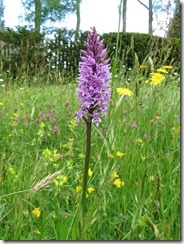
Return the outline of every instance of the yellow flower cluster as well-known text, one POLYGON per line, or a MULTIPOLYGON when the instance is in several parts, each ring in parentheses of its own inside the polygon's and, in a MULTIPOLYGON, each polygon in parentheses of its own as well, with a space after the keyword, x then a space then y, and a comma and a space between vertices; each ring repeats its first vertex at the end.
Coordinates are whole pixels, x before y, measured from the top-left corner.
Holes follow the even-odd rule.
POLYGON ((38 218, 39 218, 41 214, 39 206, 37 209, 36 207, 33 211, 32 209, 32 214, 38 218))
POLYGON ((75 190, 76 192, 77 193, 81 191, 82 190, 82 186, 76 186, 75 190))
POLYGON ((57 149, 56 149, 52 151, 47 148, 42 152, 42 155, 45 160, 46 159, 47 159, 51 162, 56 162, 59 158, 60 160, 60 155, 57 151, 57 149))
POLYGON ((70 120, 68 127, 71 129, 75 129, 73 128, 77 127, 78 124, 77 123, 75 119, 71 119, 73 120, 70 120))
POLYGON ((65 183, 67 182, 67 177, 63 175, 59 175, 56 179, 53 180, 53 184, 54 183, 56 187, 60 187, 65 183))
POLYGON ((18 178, 18 174, 16 174, 15 169, 14 171, 13 167, 8 167, 8 171, 7 169, 8 173, 10 173, 11 177, 12 175, 14 179, 14 183, 18 178))
POLYGON ((180 132, 180 126, 175 126, 170 129, 174 132, 180 132))
POLYGON ((111 174, 111 176, 112 184, 116 186, 118 188, 120 188, 124 186, 125 184, 119 177, 119 175, 115 172, 111 174))
MULTIPOLYGON (((120 158, 126 155, 124 154, 126 153, 123 153, 119 151, 118 151, 113 154, 108 154, 108 156, 109 158, 120 157, 120 158)), ((114 149, 113 148, 113 150, 114 150, 114 149)))
MULTIPOLYGON (((75 192, 77 193, 81 191, 82 190, 82 186, 78 185, 77 187, 76 185, 75 192)), ((87 189, 88 193, 90 193, 94 191, 94 187, 90 187, 87 189)), ((89 167, 88 172, 88 176, 91 177, 93 173, 93 172, 89 167)))
POLYGON ((42 122, 39 127, 40 127, 40 128, 37 134, 40 139, 42 139, 44 135, 44 130, 45 124, 42 122))
MULTIPOLYGON (((162 66, 162 67, 157 69, 156 72, 153 72, 149 75, 151 76, 150 79, 151 83, 149 83, 155 86, 158 86, 159 85, 163 82, 165 78, 165 74, 169 74, 168 73, 167 69, 171 69, 174 67, 170 66, 165 65, 167 66, 162 66)), ((148 83, 149 81, 150 80, 146 80, 145 83, 148 83)))
POLYGON ((139 143, 143 143, 143 140, 140 138, 139 138, 135 140, 137 141, 135 142, 139 143))
POLYGON ((89 177, 92 176, 93 173, 91 169, 89 167, 88 171, 88 175, 89 177))

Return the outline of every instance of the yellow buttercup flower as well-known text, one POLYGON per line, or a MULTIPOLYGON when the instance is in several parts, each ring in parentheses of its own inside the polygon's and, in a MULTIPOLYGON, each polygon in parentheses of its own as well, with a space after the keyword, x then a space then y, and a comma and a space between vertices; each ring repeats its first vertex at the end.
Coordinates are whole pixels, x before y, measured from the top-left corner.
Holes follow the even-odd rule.
POLYGON ((125 155, 125 154, 119 151, 117 151, 116 154, 117 157, 121 157, 125 155))
POLYGON ((88 173, 89 178, 92 174, 93 173, 91 169, 89 167, 88 172, 88 173))
POLYGON ((77 193, 81 191, 82 190, 82 186, 76 186, 75 190, 76 192, 77 193))
POLYGON ((41 214, 39 206, 38 208, 35 208, 32 212, 32 214, 38 218, 38 216, 39 218, 41 214))
POLYGON ((140 138, 139 138, 135 141, 138 143, 143 143, 143 140, 140 138))
POLYGON ((119 188, 123 186, 124 186, 125 183, 122 181, 120 181, 122 180, 118 178, 114 180, 113 183, 113 184, 119 188))
POLYGON ((132 96, 133 94, 133 92, 127 88, 116 88, 117 93, 121 95, 132 96))
POLYGON ((88 193, 91 193, 95 190, 94 187, 90 187, 87 189, 88 193))
POLYGON ((118 178, 120 176, 115 172, 111 174, 111 178, 118 178))

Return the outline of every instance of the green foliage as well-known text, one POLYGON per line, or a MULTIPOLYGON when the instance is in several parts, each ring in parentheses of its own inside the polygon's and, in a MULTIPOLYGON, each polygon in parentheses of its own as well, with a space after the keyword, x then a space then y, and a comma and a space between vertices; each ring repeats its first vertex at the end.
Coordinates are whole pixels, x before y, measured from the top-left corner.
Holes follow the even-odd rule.
MULTIPOLYGON (((2 71, 9 70, 14 78, 27 74, 31 82, 33 82, 33 77, 40 76, 40 68, 42 72, 42 77, 49 73, 47 83, 57 83, 59 75, 68 79, 67 83, 72 79, 76 79, 78 72, 78 67, 80 60, 80 50, 85 48, 84 43, 87 39, 87 32, 79 32, 79 37, 78 42, 75 42, 75 31, 72 30, 53 28, 46 29, 47 37, 27 27, 18 27, 16 31, 9 29, 0 32, 1 39, 5 44, 5 46, 10 47, 11 55, 2 55, 0 61, 1 65, 0 66, 2 71), (49 38, 50 35, 53 38, 49 38)), ((117 68, 116 72, 124 66, 131 69, 136 66, 147 63, 151 71, 151 67, 149 58, 154 59, 154 70, 161 65, 172 65, 179 73, 180 63, 180 40, 176 38, 163 38, 146 34, 132 33, 119 33, 119 40, 117 54, 117 68)), ((110 33, 108 34, 103 34, 102 37, 107 48, 109 57, 112 64, 115 58, 116 40, 117 33, 110 33)), ((39 81, 43 80, 45 84, 45 79, 39 77, 39 81)))
MULTIPOLYGON (((120 33, 119 42, 118 58, 119 64, 124 65, 131 68, 135 66, 135 52, 139 60, 140 65, 141 64, 150 57, 155 60, 156 66, 163 64, 173 64, 179 68, 180 58, 180 40, 175 38, 164 38, 147 34, 133 33, 120 33)), ((116 43, 116 39, 117 33, 111 33, 107 34, 103 34, 103 38, 105 43, 108 48, 108 52, 111 59, 112 60, 115 55, 116 43)))
POLYGON ((75 8, 75 3, 74 1, 66 0, 32 0, 26 1, 28 0, 22 0, 22 3, 26 11, 25 19, 30 23, 35 23, 35 27, 38 27, 38 30, 40 30, 40 26, 44 25, 47 21, 55 22, 56 21, 60 21, 65 18, 68 13, 74 12, 75 8), (39 21, 38 22, 38 23, 35 22, 39 21), (36 25, 38 24, 39 26, 36 25))
POLYGON ((1 61, 3 65, 2 70, 5 71, 9 70, 11 73, 13 77, 15 77, 20 73, 30 70, 32 70, 29 75, 33 75, 45 62, 44 59, 44 55, 43 46, 40 44, 43 43, 43 39, 44 35, 37 32, 33 30, 28 30, 28 28, 26 27, 17 27, 17 30, 15 31, 9 28, 7 28, 4 30, 0 31, 1 41, 2 41, 4 45, 3 50, 8 50, 9 53, 8 58, 6 55, 2 55, 2 59, 1 61))
POLYGON ((175 9, 173 18, 171 22, 171 27, 169 29, 168 33, 168 37, 179 38, 180 38, 180 29, 181 21, 180 6, 180 2, 179 0, 175 0, 175 9))
POLYGON ((5 25, 4 27, 4 8, 5 10, 4 4, 4 0, 0 0, 0 30, 4 29, 5 25))

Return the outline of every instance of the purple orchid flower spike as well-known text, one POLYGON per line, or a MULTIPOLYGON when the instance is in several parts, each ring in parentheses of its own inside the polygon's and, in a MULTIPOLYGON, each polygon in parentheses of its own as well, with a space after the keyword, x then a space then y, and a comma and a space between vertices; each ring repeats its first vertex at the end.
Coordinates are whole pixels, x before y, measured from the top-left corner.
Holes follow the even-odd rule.
POLYGON ((100 36, 97 33, 94 26, 88 34, 88 39, 85 43, 86 51, 82 50, 81 52, 82 54, 81 61, 79 65, 79 76, 77 81, 78 83, 78 87, 76 90, 80 102, 81 108, 77 113, 77 119, 79 122, 82 117, 87 122, 86 114, 90 120, 97 125, 101 122, 100 115, 107 115, 108 104, 110 99, 111 88, 110 90, 108 81, 111 77, 109 64, 109 60, 106 59, 107 51, 104 47, 103 40, 100 40, 100 36))

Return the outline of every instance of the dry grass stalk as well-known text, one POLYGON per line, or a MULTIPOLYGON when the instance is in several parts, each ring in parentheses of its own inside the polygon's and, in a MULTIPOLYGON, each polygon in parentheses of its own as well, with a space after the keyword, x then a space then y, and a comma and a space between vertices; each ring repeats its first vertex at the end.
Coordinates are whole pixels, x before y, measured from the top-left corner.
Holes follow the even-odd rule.
POLYGON ((16 203, 14 204, 12 208, 7 211, 9 212, 5 212, 7 213, 1 217, 0 220, 1 221, 15 208, 22 203, 22 201, 29 197, 31 195, 35 192, 41 189, 45 186, 53 182, 53 178, 54 179, 61 174, 62 170, 60 170, 53 173, 54 174, 49 174, 49 175, 45 177, 35 185, 25 197, 21 199, 16 203))

